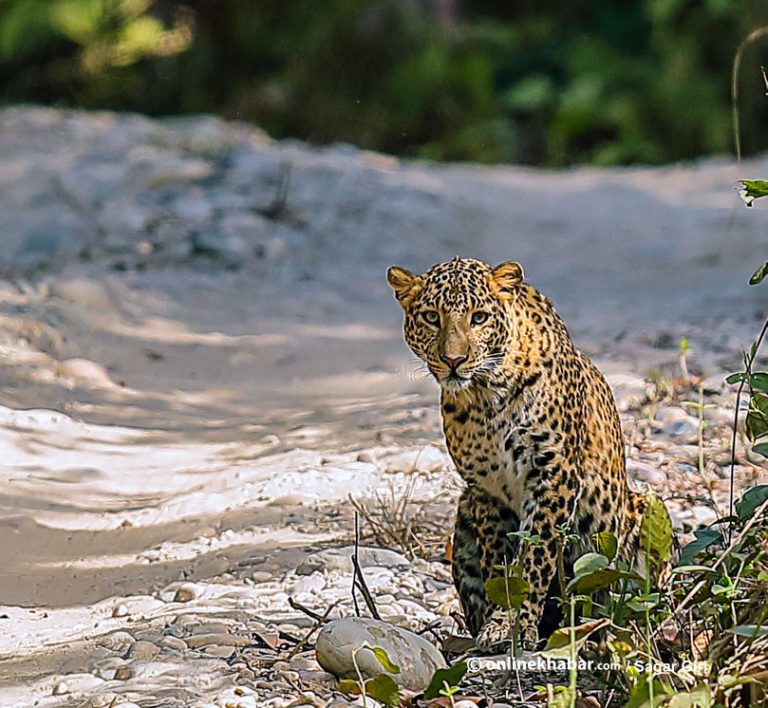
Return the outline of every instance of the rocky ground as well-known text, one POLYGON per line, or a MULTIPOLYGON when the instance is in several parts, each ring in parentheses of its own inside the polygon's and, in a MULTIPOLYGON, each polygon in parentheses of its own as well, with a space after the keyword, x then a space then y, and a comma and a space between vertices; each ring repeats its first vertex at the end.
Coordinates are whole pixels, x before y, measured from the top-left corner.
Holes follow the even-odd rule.
MULTIPOLYGON (((350 703, 316 661, 315 641, 326 619, 354 615, 352 555, 355 511, 359 511, 360 563, 379 614, 392 625, 412 629, 437 647, 461 629, 445 554, 454 501, 461 487, 442 446, 434 386, 407 353, 400 336, 400 314, 383 277, 392 261, 416 270, 459 253, 495 261, 520 259, 531 281, 553 298, 579 345, 599 363, 613 387, 623 419, 632 484, 653 487, 665 499, 682 538, 727 512, 734 391, 723 383, 766 317, 766 298, 745 282, 764 255, 766 216, 759 204, 750 213, 736 199, 735 179, 768 175, 768 161, 736 167, 725 161, 656 169, 542 171, 413 164, 343 146, 314 150, 298 144, 275 143, 253 129, 205 118, 154 121, 139 117, 15 108, 0 112, 0 308, 0 446, 2 450, 0 523, 0 703, 4 706, 342 706, 350 703)), ((766 479, 765 469, 741 442, 735 468, 737 490, 766 479)), ((497 703, 535 703, 543 698, 522 685, 495 692, 497 703)))

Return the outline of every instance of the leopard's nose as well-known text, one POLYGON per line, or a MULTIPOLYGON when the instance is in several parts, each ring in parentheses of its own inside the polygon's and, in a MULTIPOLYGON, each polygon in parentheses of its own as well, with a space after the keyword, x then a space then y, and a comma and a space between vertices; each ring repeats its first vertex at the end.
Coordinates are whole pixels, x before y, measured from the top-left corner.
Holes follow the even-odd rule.
POLYGON ((468 358, 467 356, 449 357, 441 355, 440 357, 443 362, 447 364, 450 368, 454 370, 458 368, 461 364, 465 362, 468 358))

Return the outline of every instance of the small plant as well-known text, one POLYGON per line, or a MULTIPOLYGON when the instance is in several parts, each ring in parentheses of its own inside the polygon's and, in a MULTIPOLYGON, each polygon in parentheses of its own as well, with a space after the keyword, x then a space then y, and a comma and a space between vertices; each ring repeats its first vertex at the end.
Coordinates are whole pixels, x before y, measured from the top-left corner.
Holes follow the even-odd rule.
POLYGON ((690 381, 690 377, 687 362, 687 358, 690 353, 690 344, 688 338, 682 338, 680 342, 680 349, 678 358, 682 381, 685 385, 690 381))
POLYGON ((454 704, 453 696, 458 692, 461 681, 468 670, 467 662, 461 661, 446 669, 438 669, 433 676, 428 687, 424 691, 423 697, 428 700, 441 696, 449 698, 452 707, 454 704))
POLYGON ((339 682, 339 690, 350 695, 361 695, 364 708, 368 705, 366 698, 370 697, 390 708, 397 708, 400 703, 400 688, 394 679, 386 673, 382 673, 374 677, 365 679, 358 662, 358 654, 365 649, 371 651, 384 670, 390 674, 396 675, 400 673, 400 667, 392 662, 383 647, 377 647, 365 642, 352 652, 352 660, 358 679, 345 679, 339 682))
MULTIPOLYGON (((509 620, 512 627, 512 634, 510 638, 510 653, 516 656, 519 652, 520 645, 519 641, 520 627, 518 611, 529 595, 529 585, 522 577, 522 568, 519 563, 512 565, 501 565, 495 566, 495 570, 499 571, 501 575, 490 578, 485 582, 485 589, 488 599, 501 607, 508 612, 509 620)), ((518 558, 522 559, 530 546, 540 545, 542 541, 538 535, 532 535, 526 531, 519 531, 507 534, 509 539, 518 541, 518 558)))

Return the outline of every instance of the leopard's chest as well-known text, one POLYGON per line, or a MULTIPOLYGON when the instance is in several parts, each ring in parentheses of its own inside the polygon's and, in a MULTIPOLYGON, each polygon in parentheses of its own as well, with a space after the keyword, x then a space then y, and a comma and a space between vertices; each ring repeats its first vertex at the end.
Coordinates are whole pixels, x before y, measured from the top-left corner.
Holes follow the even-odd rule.
POLYGON ((525 501, 530 492, 536 445, 535 434, 532 430, 530 417, 523 407, 505 406, 500 410, 490 409, 486 406, 457 406, 453 411, 450 406, 443 410, 444 429, 448 449, 459 473, 468 484, 475 486, 521 515, 525 501))

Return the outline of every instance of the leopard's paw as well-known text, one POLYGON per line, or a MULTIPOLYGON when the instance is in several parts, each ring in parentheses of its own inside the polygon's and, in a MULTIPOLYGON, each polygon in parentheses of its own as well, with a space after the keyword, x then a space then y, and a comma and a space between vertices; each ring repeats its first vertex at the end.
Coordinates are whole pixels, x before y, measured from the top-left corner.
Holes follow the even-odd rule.
POLYGON ((475 645, 480 652, 487 653, 504 653, 509 649, 513 638, 513 624, 506 618, 500 619, 492 618, 484 624, 480 632, 475 640, 475 645))

